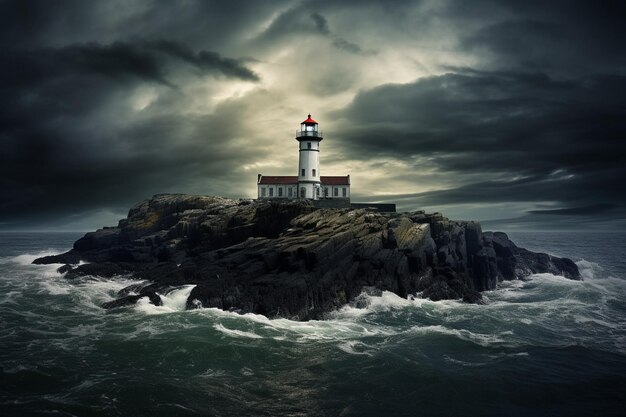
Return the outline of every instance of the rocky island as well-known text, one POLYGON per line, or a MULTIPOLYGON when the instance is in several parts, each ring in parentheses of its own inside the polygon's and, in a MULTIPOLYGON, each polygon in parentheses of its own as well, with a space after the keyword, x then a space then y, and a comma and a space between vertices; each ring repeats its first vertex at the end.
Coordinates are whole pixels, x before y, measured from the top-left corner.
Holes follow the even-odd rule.
POLYGON ((371 294, 390 291, 402 297, 416 295, 433 300, 458 299, 472 303, 482 303, 481 291, 495 289, 498 281, 522 279, 534 273, 552 273, 580 280, 579 270, 573 261, 527 250, 516 246, 504 233, 482 232, 480 224, 474 221, 451 221, 439 213, 429 214, 422 212, 386 213, 365 209, 319 209, 307 200, 243 200, 175 194, 160 194, 133 207, 117 227, 107 227, 89 233, 74 243, 73 249, 63 254, 39 258, 33 262, 39 264, 64 263, 60 270, 69 279, 84 276, 132 276, 145 281, 121 290, 116 300, 103 304, 104 309, 132 304, 144 296, 157 305, 161 304, 160 295, 182 285, 195 284, 187 301, 187 308, 208 307, 302 320, 323 318, 324 314, 354 300, 363 292, 371 294))

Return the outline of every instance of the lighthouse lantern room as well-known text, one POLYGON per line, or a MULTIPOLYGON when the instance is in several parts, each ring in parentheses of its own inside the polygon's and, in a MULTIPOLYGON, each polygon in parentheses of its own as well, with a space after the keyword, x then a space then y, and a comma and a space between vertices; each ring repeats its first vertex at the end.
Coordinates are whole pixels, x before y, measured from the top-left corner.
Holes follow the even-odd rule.
POLYGON ((312 119, 310 113, 307 119, 301 123, 301 130, 298 132, 296 132, 296 137, 307 136, 321 136, 321 132, 318 131, 318 123, 312 119))

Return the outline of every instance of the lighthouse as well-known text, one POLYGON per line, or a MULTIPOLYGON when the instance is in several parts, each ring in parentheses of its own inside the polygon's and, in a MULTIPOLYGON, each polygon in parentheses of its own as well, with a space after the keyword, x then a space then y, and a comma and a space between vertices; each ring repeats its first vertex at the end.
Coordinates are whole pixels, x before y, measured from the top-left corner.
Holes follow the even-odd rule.
POLYGON ((296 132, 295 138, 298 143, 298 171, 296 176, 270 176, 258 174, 257 183, 259 199, 291 199, 332 200, 342 204, 350 204, 350 176, 320 176, 320 143, 323 138, 318 123, 309 114, 306 120, 300 123, 300 127, 296 132))
POLYGON ((321 185, 319 164, 320 156, 320 144, 323 138, 322 133, 319 129, 319 124, 309 116, 301 124, 300 130, 296 132, 296 139, 299 143, 298 187, 298 195, 300 198, 319 199, 321 191, 321 185))

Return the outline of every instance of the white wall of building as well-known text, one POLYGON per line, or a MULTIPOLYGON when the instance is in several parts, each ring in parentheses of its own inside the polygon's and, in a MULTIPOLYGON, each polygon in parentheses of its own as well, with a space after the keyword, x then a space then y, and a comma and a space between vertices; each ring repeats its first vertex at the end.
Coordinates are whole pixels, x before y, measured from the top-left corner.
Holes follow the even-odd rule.
POLYGON ((301 198, 318 199, 322 197, 321 192, 321 188, 319 183, 309 182, 298 183, 299 193, 298 197, 301 198))
POLYGON ((295 184, 291 185, 279 184, 258 184, 258 198, 297 198, 297 187, 295 184))
POLYGON ((322 188, 321 193, 321 198, 333 199, 340 198, 338 199, 345 198, 350 198, 350 185, 322 185, 321 188, 322 188))
POLYGON ((305 198, 314 198, 313 195, 316 195, 315 199, 341 199, 350 198, 350 185, 319 185, 312 183, 302 183, 297 186, 296 185, 274 184, 258 184, 258 198, 301 198, 301 188, 305 189, 305 198), (319 187, 319 195, 316 194, 319 187))

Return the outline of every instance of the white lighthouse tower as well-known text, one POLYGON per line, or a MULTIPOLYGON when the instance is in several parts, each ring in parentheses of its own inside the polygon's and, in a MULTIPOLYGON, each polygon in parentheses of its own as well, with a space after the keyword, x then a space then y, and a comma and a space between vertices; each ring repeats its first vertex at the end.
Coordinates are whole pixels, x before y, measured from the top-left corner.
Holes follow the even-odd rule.
POLYGON ((299 143, 298 187, 298 196, 301 198, 315 199, 316 200, 320 198, 321 190, 321 182, 319 162, 320 158, 320 143, 323 139, 322 132, 318 130, 319 125, 309 114, 307 119, 301 123, 301 129, 296 132, 296 139, 299 143))

